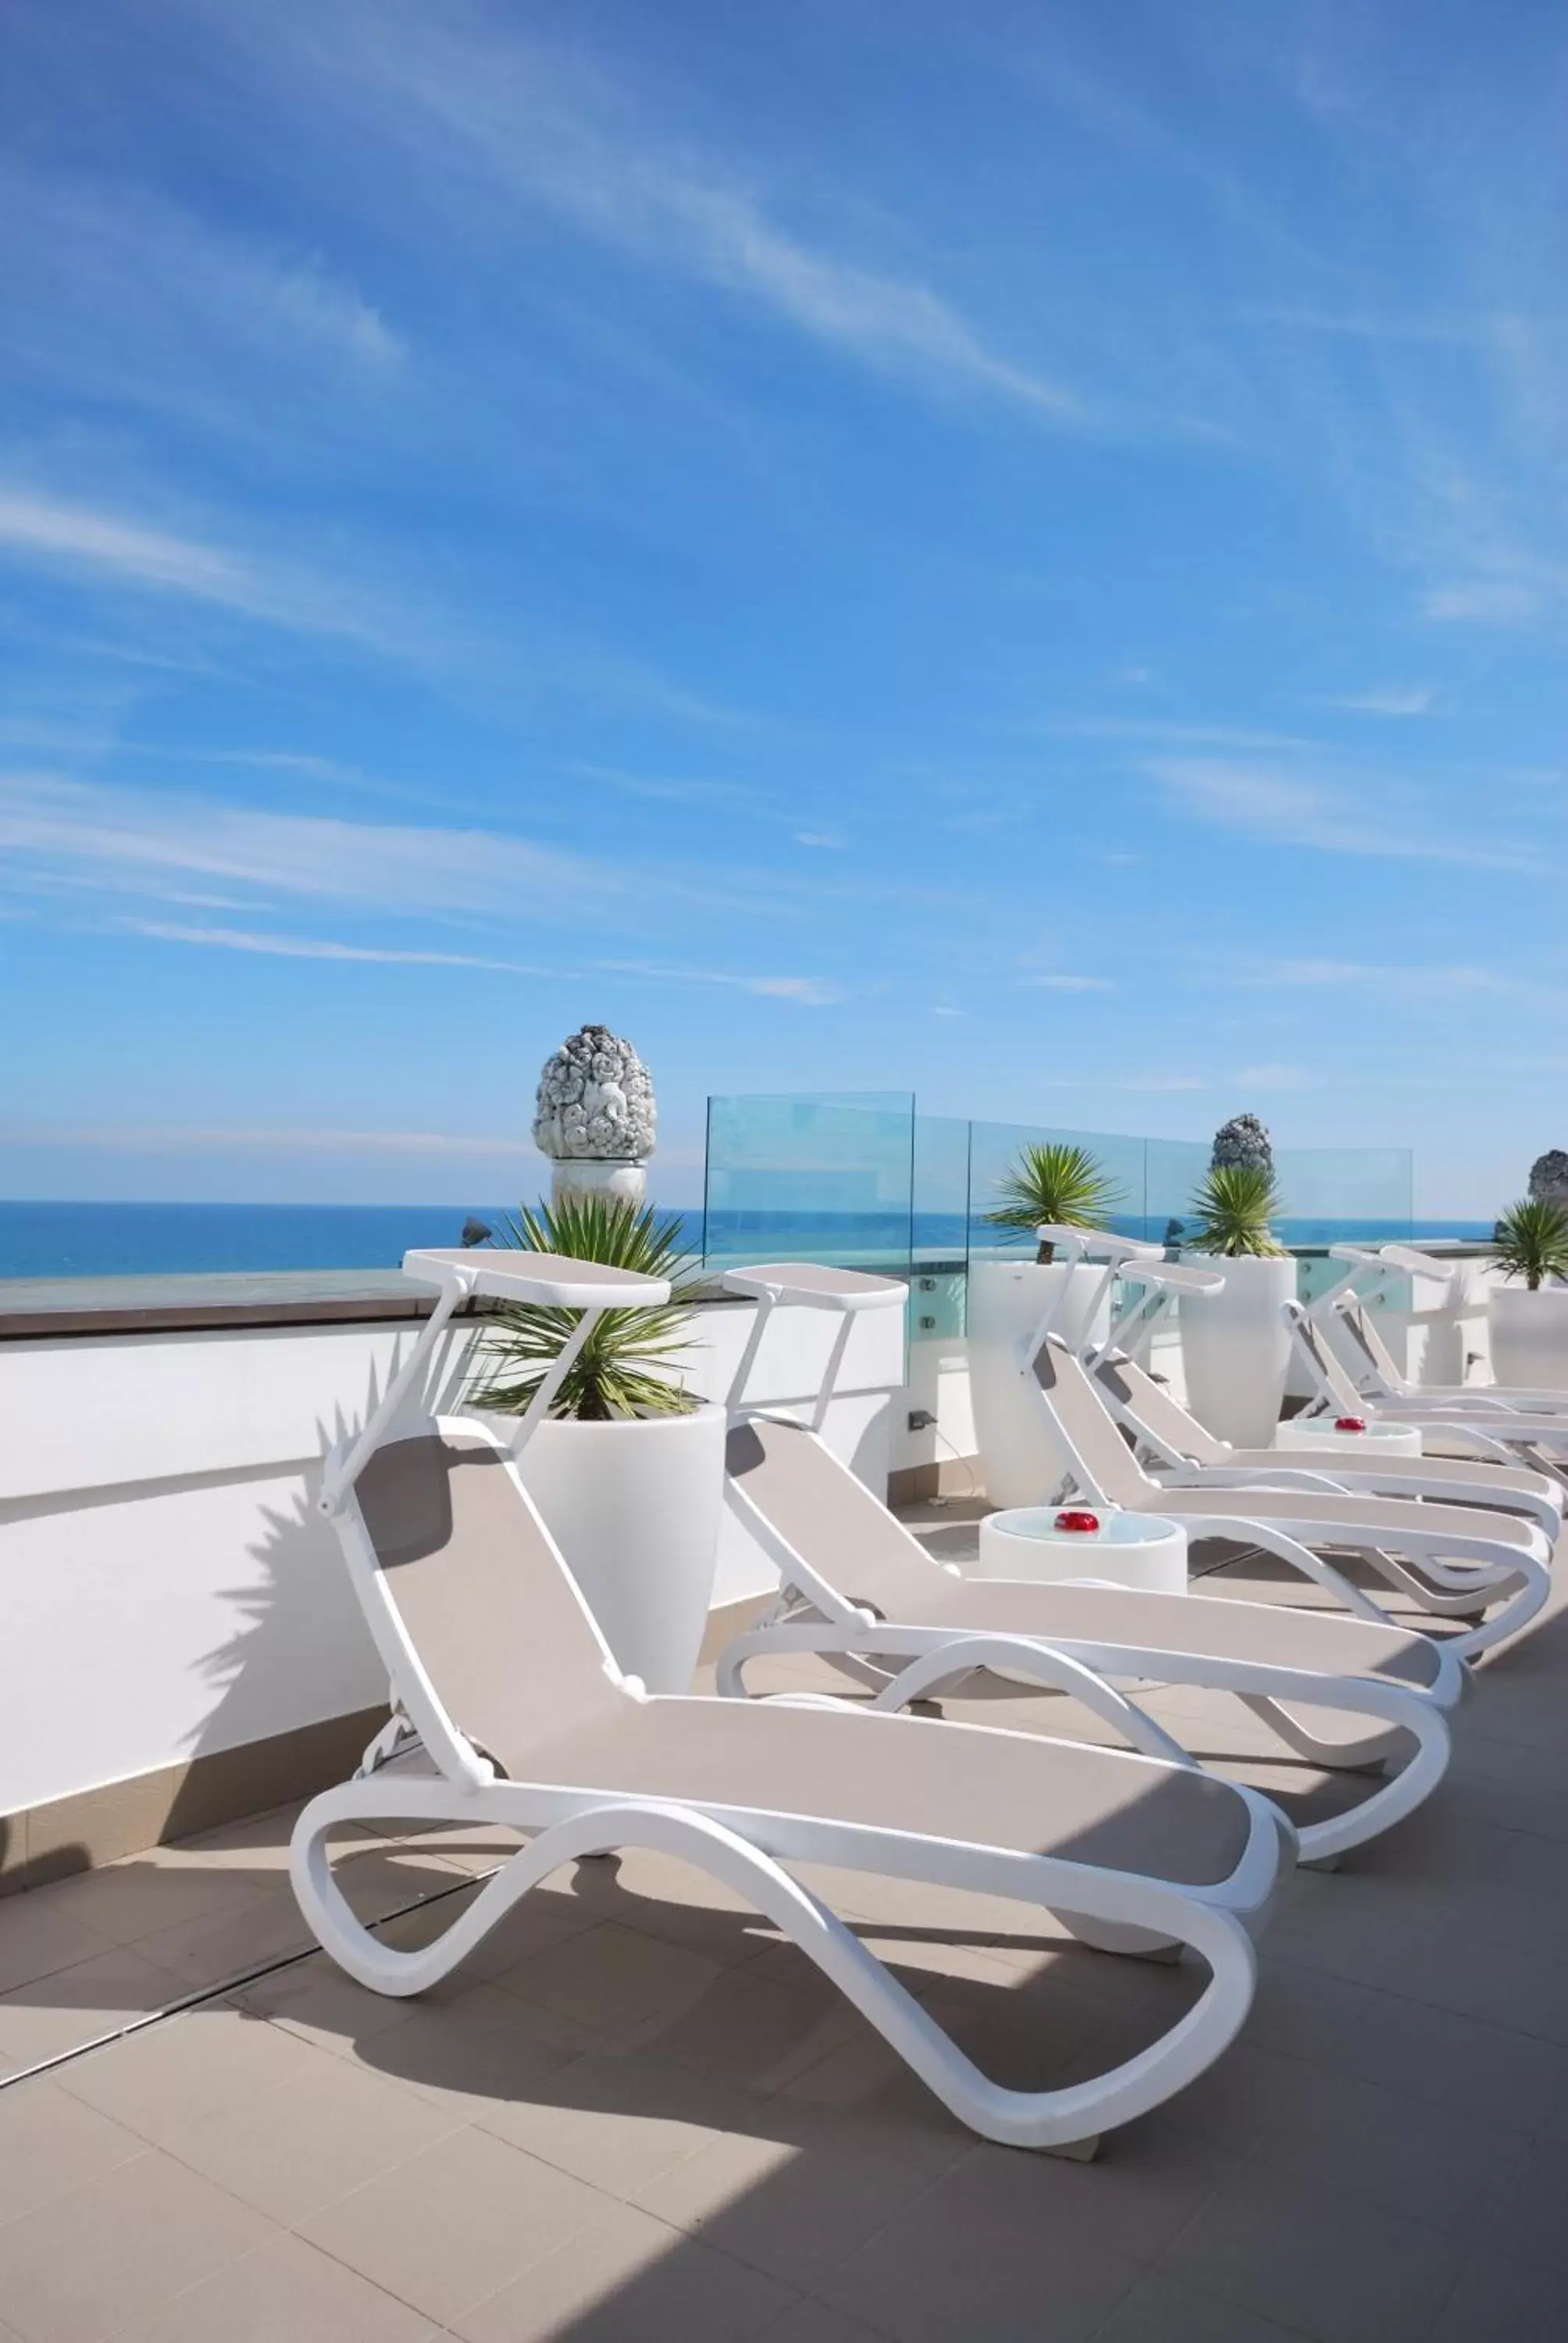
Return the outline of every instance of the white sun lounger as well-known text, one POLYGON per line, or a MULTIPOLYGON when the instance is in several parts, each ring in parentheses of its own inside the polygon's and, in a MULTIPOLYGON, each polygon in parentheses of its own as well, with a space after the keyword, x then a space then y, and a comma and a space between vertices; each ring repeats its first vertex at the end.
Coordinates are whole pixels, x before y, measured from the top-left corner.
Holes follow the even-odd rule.
POLYGON ((1369 1442, 1363 1454, 1325 1443, 1322 1449, 1236 1448, 1212 1435, 1164 1386, 1125 1353, 1111 1349, 1098 1357, 1092 1370, 1118 1420, 1158 1461, 1152 1469, 1161 1486, 1244 1488, 1263 1481, 1276 1487, 1322 1487, 1484 1506, 1533 1519, 1553 1543, 1563 1526, 1562 1483, 1537 1471, 1473 1459, 1378 1454, 1377 1444, 1369 1442))
POLYGON ((329 1455, 322 1495, 391 1684, 394 1721, 372 1745, 360 1776, 314 1799, 295 1827, 290 1869, 301 1907, 324 1947, 357 1980, 391 1996, 417 1993, 447 1974, 536 1883, 580 1856, 645 1845, 703 1868, 748 1900, 826 1973, 955 2116, 985 2137, 1013 2145, 1084 2152, 1096 2136, 1161 2103, 1204 2070, 1234 2037, 1253 1996, 1252 1942, 1294 1842, 1288 1824, 1266 1800, 1185 1765, 986 1728, 822 1706, 648 1695, 617 1666, 521 1481, 513 1459, 551 1396, 538 1394, 508 1453, 476 1423, 430 1417, 385 1441, 455 1302, 472 1290, 586 1309, 568 1357, 605 1305, 663 1299, 666 1288, 566 1261, 410 1255, 404 1266, 442 1283, 442 1307, 363 1433, 329 1455), (817 1863, 1008 1897, 1061 1915, 1076 1935, 1119 1951, 1190 1946, 1211 1971, 1199 2000, 1154 2044, 1091 2081, 1037 2092, 1006 2089, 981 2074, 890 1971, 787 1867, 817 1863), (529 1836, 437 1943, 411 1952, 386 1946, 357 1918, 333 1878, 327 1840, 344 1823, 395 1819, 504 1824, 529 1836))
MULTIPOLYGON (((1106 1677, 1198 1685, 1234 1694, 1298 1753, 1329 1767, 1362 1767, 1387 1762, 1395 1775, 1352 1810, 1300 1828, 1302 1859, 1322 1862, 1377 1835, 1419 1805, 1443 1775, 1450 1748, 1443 1715, 1460 1699, 1465 1671, 1452 1652, 1402 1628, 1273 1605, 1095 1586, 969 1580, 935 1560, 826 1444, 815 1427, 744 1407, 744 1382, 768 1313, 781 1302, 840 1311, 846 1331, 861 1311, 902 1304, 902 1284, 850 1272, 789 1262, 730 1272, 727 1286, 759 1299, 759 1318, 730 1397, 727 1498, 733 1511, 779 1571, 780 1596, 765 1619, 733 1639, 718 1664, 720 1692, 744 1697, 746 1666, 760 1655, 810 1652, 840 1663, 877 1687, 874 1706, 891 1711, 953 1685, 978 1668, 1070 1694, 1146 1753, 1187 1759, 1187 1752, 1106 1677), (1372 1727, 1353 1743, 1324 1742, 1293 1713, 1294 1705, 1346 1711, 1372 1727)), ((820 1417, 843 1353, 835 1341, 814 1412, 820 1417)))
POLYGON ((1385 1612, 1317 1549, 1346 1549, 1363 1555, 1380 1575, 1424 1613, 1476 1622, 1449 1642, 1466 1658, 1514 1631, 1540 1610, 1550 1591, 1551 1544, 1536 1523, 1473 1506, 1257 1483, 1244 1490, 1172 1488, 1152 1479, 1139 1464, 1090 1373, 1060 1338, 1051 1335, 1033 1355, 1034 1380, 1064 1468, 1087 1502, 1175 1517, 1194 1534, 1243 1539, 1285 1560, 1360 1616, 1387 1623, 1385 1612))
POLYGON ((1390 1407, 1413 1406, 1425 1410, 1458 1408, 1467 1411, 1503 1409, 1513 1413, 1568 1418, 1568 1390, 1498 1384, 1414 1384, 1400 1370, 1365 1303, 1378 1285, 1393 1276, 1424 1276, 1453 1286, 1457 1266, 1397 1242, 1374 1250, 1342 1243, 1330 1248, 1332 1256, 1351 1264, 1346 1275, 1312 1305, 1313 1321, 1329 1334, 1342 1327, 1347 1363, 1353 1380, 1365 1395, 1390 1407))
MULTIPOLYGON (((1125 1245, 1114 1240, 1104 1252, 1125 1283, 1141 1289, 1098 1347, 1091 1345, 1081 1354, 1118 1421, 1141 1451, 1157 1460, 1151 1470, 1161 1485, 1244 1488, 1263 1480, 1273 1486, 1320 1487, 1477 1504, 1533 1519, 1553 1542, 1563 1525, 1563 1492, 1557 1479, 1522 1465, 1475 1458, 1381 1456, 1373 1442, 1362 1453, 1325 1442, 1322 1450, 1234 1447, 1210 1433, 1138 1358, 1161 1314, 1182 1293, 1216 1288, 1223 1278, 1211 1269, 1148 1258, 1128 1259, 1125 1245)), ((1307 1354, 1319 1392, 1340 1401, 1339 1413, 1366 1417, 1369 1413, 1332 1362, 1319 1362, 1320 1343, 1307 1354)), ((1084 1241, 1091 1255, 1099 1256, 1099 1237, 1084 1241)), ((1291 1303, 1286 1315, 1293 1327, 1302 1313, 1291 1303)))
POLYGON ((1482 1457, 1504 1464, 1522 1464, 1561 1481, 1568 1476, 1568 1417, 1526 1413, 1489 1401, 1484 1387, 1479 1388, 1474 1404, 1455 1399, 1431 1408, 1412 1402, 1383 1402, 1362 1391, 1312 1314, 1296 1302, 1283 1304, 1295 1348, 1313 1384, 1314 1395, 1303 1415, 1358 1413, 1371 1421, 1412 1424, 1434 1437, 1475 1450, 1482 1457))

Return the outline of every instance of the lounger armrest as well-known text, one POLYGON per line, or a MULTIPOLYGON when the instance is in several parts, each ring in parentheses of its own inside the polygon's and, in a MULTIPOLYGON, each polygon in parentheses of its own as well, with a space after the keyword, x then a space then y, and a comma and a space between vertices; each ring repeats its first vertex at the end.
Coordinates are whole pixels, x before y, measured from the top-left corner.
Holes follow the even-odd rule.
POLYGON ((462 1294, 578 1310, 661 1305, 669 1300, 669 1282, 604 1265, 517 1249, 435 1248, 408 1252, 403 1258, 403 1273, 417 1283, 447 1291, 456 1287, 462 1294))
POLYGON ((726 1272, 722 1281, 724 1291, 754 1299, 851 1312, 901 1305, 908 1298, 908 1283, 859 1272, 815 1263, 786 1262, 751 1266, 726 1272))

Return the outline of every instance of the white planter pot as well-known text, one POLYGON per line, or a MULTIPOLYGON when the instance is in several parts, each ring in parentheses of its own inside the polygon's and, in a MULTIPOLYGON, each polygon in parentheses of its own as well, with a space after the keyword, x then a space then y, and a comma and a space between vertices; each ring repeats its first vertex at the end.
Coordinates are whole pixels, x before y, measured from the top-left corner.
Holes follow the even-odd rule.
MULTIPOLYGON (((518 1459, 520 1472, 620 1667, 655 1693, 689 1692, 711 1600, 723 1503, 725 1411, 717 1403, 705 1403, 692 1414, 604 1423, 547 1419, 518 1459)), ((504 1437, 516 1420, 491 1417, 504 1437)))
POLYGON ((1076 1348, 1091 1335, 1101 1340, 1109 1325, 1109 1298, 1094 1312, 1093 1297, 1103 1282, 1103 1267, 1013 1262, 976 1262, 970 1271, 967 1312, 967 1345, 975 1431, 986 1494, 994 1506, 1010 1508, 1042 1503, 1063 1478, 1063 1464, 1052 1443, 1043 1411, 1019 1371, 1018 1346, 1034 1332, 1050 1304, 1061 1302, 1054 1330, 1076 1348))
POLYGON ((1293 1258, 1284 1257, 1195 1258, 1198 1265, 1217 1269, 1226 1281, 1220 1292, 1207 1295, 1183 1294, 1178 1305, 1188 1405, 1208 1431, 1235 1446, 1263 1447, 1271 1444, 1279 1421, 1291 1352, 1290 1337, 1282 1305, 1296 1296, 1296 1269, 1293 1258))
POLYGON ((1497 1285, 1487 1293, 1487 1312, 1493 1376, 1498 1385, 1568 1390, 1568 1286, 1544 1287, 1534 1292, 1517 1285, 1497 1285))

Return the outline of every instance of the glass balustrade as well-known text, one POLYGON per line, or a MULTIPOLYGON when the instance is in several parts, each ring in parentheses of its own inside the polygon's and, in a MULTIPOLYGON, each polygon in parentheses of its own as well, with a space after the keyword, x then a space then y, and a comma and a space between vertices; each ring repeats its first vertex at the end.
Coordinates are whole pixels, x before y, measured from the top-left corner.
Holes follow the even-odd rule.
MULTIPOLYGON (((704 1257, 710 1271, 797 1256, 874 1271, 910 1282, 910 1338, 939 1340, 962 1332, 968 1272, 972 1261, 1027 1250, 1030 1239, 990 1222, 1004 1175, 1028 1144, 1065 1141, 1083 1147, 1098 1162, 1116 1192, 1110 1224, 1123 1234, 1179 1248, 1211 1154, 1208 1143, 929 1115, 910 1092, 714 1097, 709 1103, 704 1257)), ((1303 1299, 1342 1272, 1326 1248, 1341 1241, 1388 1242, 1412 1234, 1413 1161, 1408 1150, 1279 1148, 1274 1153, 1282 1202, 1275 1234, 1298 1255, 1303 1299)))

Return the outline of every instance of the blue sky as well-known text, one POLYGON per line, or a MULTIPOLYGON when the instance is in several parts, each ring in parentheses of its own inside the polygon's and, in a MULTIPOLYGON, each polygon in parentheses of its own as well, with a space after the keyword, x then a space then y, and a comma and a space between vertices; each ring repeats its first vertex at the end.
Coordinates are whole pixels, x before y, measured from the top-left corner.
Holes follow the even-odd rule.
POLYGON ((585 1017, 630 1033, 655 1072, 665 1118, 659 1192, 695 1198, 708 1091, 914 1088, 931 1110, 1188 1137, 1247 1107, 1289 1142, 1413 1145, 1425 1211, 1491 1213, 1568 1130, 1564 929, 1568 431, 1568 20, 1545 0, 1433 5, 775 0, 557 6, 377 0, 9 0, 0 84, 0 1190, 12 1195, 436 1199, 531 1193, 530 1095, 541 1058, 585 1017))

